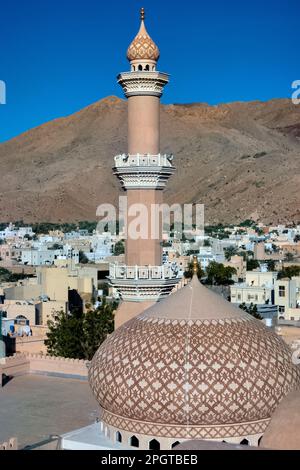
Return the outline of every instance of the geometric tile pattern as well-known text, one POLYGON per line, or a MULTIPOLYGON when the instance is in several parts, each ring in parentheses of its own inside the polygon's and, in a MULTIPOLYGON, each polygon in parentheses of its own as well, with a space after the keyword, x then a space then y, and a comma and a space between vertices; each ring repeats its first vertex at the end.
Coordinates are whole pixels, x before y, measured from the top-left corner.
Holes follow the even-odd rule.
POLYGON ((143 422, 131 420, 114 415, 102 409, 100 415, 100 419, 106 424, 120 430, 127 431, 136 435, 141 435, 139 434, 161 437, 188 439, 218 439, 243 436, 249 436, 259 434, 263 434, 269 424, 270 419, 261 420, 255 422, 226 425, 220 426, 216 425, 194 426, 165 425, 156 423, 143 422))
MULTIPOLYGON (((266 423, 282 398, 300 385, 300 369, 292 364, 290 350, 280 337, 251 316, 238 318, 214 320, 184 320, 151 318, 140 315, 116 330, 100 347, 93 359, 89 371, 89 378, 92 389, 107 419, 121 420, 124 426, 139 426, 141 432, 146 434, 145 425, 158 426, 157 431, 169 432, 173 425, 182 433, 194 428, 195 438, 201 430, 201 437, 225 425, 232 429, 235 425, 246 426, 250 432, 251 424, 262 420, 266 423)), ((243 431, 240 435, 251 434, 243 431)))
POLYGON ((127 57, 129 61, 136 60, 151 60, 158 61, 160 53, 158 48, 152 39, 151 39, 146 30, 142 22, 141 28, 138 34, 133 41, 129 47, 127 53, 127 57))

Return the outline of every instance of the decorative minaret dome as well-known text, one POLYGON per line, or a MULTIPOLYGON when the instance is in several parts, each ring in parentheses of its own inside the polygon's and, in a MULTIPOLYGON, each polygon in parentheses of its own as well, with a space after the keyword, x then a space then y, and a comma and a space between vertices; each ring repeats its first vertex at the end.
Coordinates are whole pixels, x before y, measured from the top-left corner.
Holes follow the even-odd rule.
POLYGON ((251 445, 256 445, 268 426, 272 414, 282 399, 292 390, 300 387, 300 368, 292 364, 292 355, 290 349, 279 336, 249 314, 239 309, 219 295, 202 285, 195 274, 192 281, 185 287, 154 305, 122 326, 102 344, 92 361, 89 371, 90 384, 101 408, 101 417, 110 434, 111 439, 120 440, 126 445, 135 445, 145 449, 150 448, 154 436, 156 441, 156 448, 169 449, 178 442, 191 439, 204 439, 240 443, 246 439, 251 445))
POLYGON ((159 49, 149 35, 146 29, 144 21, 145 17, 145 12, 143 7, 141 10, 141 24, 140 29, 137 35, 133 41, 130 45, 127 52, 127 57, 131 64, 133 70, 142 71, 150 71, 155 70, 155 65, 159 58, 160 54, 159 49))

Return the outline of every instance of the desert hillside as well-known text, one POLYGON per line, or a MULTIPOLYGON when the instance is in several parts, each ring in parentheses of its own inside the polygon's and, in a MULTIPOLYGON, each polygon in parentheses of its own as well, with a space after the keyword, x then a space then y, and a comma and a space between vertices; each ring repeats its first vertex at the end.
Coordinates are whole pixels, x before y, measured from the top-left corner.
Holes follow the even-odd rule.
MULTIPOLYGON (((293 105, 291 100, 277 99, 266 102, 239 102, 216 106, 203 104, 175 105, 162 106, 161 129, 161 152, 174 153, 174 163, 178 171, 171 179, 165 194, 165 202, 200 202, 206 205, 206 222, 237 222, 251 217, 267 223, 294 221, 300 223, 300 106, 293 105)), ((115 97, 108 97, 68 117, 55 120, 25 133, 0 145, 1 178, 0 195, 0 221, 63 221, 96 220, 96 207, 103 202, 117 202, 119 184, 112 172, 113 158, 116 154, 126 152, 126 124, 127 102, 115 97)))

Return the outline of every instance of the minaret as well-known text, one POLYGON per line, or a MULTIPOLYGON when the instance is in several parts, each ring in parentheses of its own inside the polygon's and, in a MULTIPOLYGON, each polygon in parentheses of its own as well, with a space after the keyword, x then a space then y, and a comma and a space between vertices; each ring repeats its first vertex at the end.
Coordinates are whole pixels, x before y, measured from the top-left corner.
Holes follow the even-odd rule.
POLYGON ((132 221, 140 214, 130 214, 130 208, 137 204, 143 204, 148 215, 144 221, 141 236, 137 238, 127 231, 125 265, 110 265, 110 282, 118 291, 122 300, 117 312, 115 322, 117 327, 140 313, 155 302, 168 295, 178 282, 176 266, 162 265, 161 230, 161 222, 158 230, 159 236, 153 238, 153 206, 163 204, 163 190, 169 178, 175 170, 172 164, 172 155, 160 155, 160 100, 164 87, 169 81, 168 75, 157 71, 156 68, 160 53, 158 48, 147 32, 144 21, 145 13, 142 7, 140 30, 128 49, 127 56, 131 66, 131 71, 122 73, 118 77, 118 82, 122 87, 125 95, 128 100, 128 150, 127 154, 115 156, 115 163, 114 172, 120 180, 127 197, 127 230, 132 221))

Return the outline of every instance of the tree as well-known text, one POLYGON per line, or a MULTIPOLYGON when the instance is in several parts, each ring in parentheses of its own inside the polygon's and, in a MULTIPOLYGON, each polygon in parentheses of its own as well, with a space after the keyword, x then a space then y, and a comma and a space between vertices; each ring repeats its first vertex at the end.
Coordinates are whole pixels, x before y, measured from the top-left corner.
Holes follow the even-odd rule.
POLYGON ((288 252, 287 251, 285 258, 285 260, 289 262, 292 261, 293 261, 294 257, 294 255, 292 253, 288 252))
POLYGON ((242 227, 251 227, 256 224, 255 223, 254 221, 250 219, 246 219, 246 220, 240 223, 239 226, 242 227))
POLYGON ((82 345, 83 337, 83 328, 84 314, 79 310, 74 310, 70 313, 66 313, 62 311, 56 314, 53 320, 49 320, 47 324, 48 326, 47 339, 44 341, 49 355, 54 356, 77 359, 86 359, 82 345))
POLYGON ((91 360, 100 345, 104 342, 108 335, 114 331, 114 318, 112 305, 106 302, 104 297, 103 302, 101 307, 95 310, 90 311, 86 314, 83 326, 84 333, 83 338, 82 345, 85 357, 90 360, 91 360))
POLYGON ((281 269, 283 270, 278 273, 278 279, 289 278, 296 277, 300 275, 300 266, 294 265, 281 269))
POLYGON ((269 259, 271 260, 266 260, 266 263, 268 267, 268 271, 275 271, 275 260, 269 259))
POLYGON ((33 275, 28 275, 21 273, 14 273, 4 268, 0 267, 0 282, 16 282, 20 280, 22 280, 29 277, 33 277, 33 275))
POLYGON ((114 255, 117 256, 118 256, 125 253, 125 249, 124 244, 122 241, 119 241, 115 244, 114 249, 114 255))
POLYGON ((258 236, 262 236, 264 234, 264 230, 262 228, 258 227, 256 227, 255 230, 258 236))
POLYGON ((52 246, 51 248, 50 246, 50 250, 59 250, 63 249, 63 245, 56 243, 55 242, 52 246))
POLYGON ((117 305, 116 303, 107 303, 104 298, 102 306, 85 314, 80 312, 80 310, 74 309, 71 313, 59 312, 55 315, 54 319, 48 321, 48 328, 46 343, 48 355, 70 358, 91 360, 98 348, 107 337, 110 334, 114 331, 114 311, 117 305))
MULTIPOLYGON (((184 277, 188 279, 192 278, 194 273, 194 265, 193 261, 188 264, 188 268, 187 271, 184 272, 184 277)), ((205 274, 201 267, 200 263, 198 263, 197 266, 197 273, 198 279, 201 279, 205 274)))
POLYGON ((212 261, 207 268, 206 273, 207 271, 207 283, 211 285, 227 285, 232 284, 232 276, 237 273, 236 269, 232 267, 228 266, 226 268, 223 264, 212 261))
POLYGON ((260 265, 258 261, 253 259, 248 259, 247 262, 247 271, 251 271, 260 267, 260 265))
POLYGON ((244 303, 243 302, 240 306, 239 304, 239 308, 245 311, 251 315, 255 318, 261 320, 262 320, 263 317, 259 314, 258 314, 257 310, 257 306, 256 305, 252 303, 248 306, 244 303))
POLYGON ((29 234, 25 234, 24 236, 24 240, 25 239, 29 241, 33 240, 33 236, 32 238, 29 234))
POLYGON ((236 255, 238 251, 238 249, 234 246, 230 246, 226 248, 225 247, 224 252, 226 260, 230 260, 232 256, 236 255))
POLYGON ((79 262, 83 264, 85 264, 89 263, 89 260, 83 251, 80 250, 79 253, 79 262))

